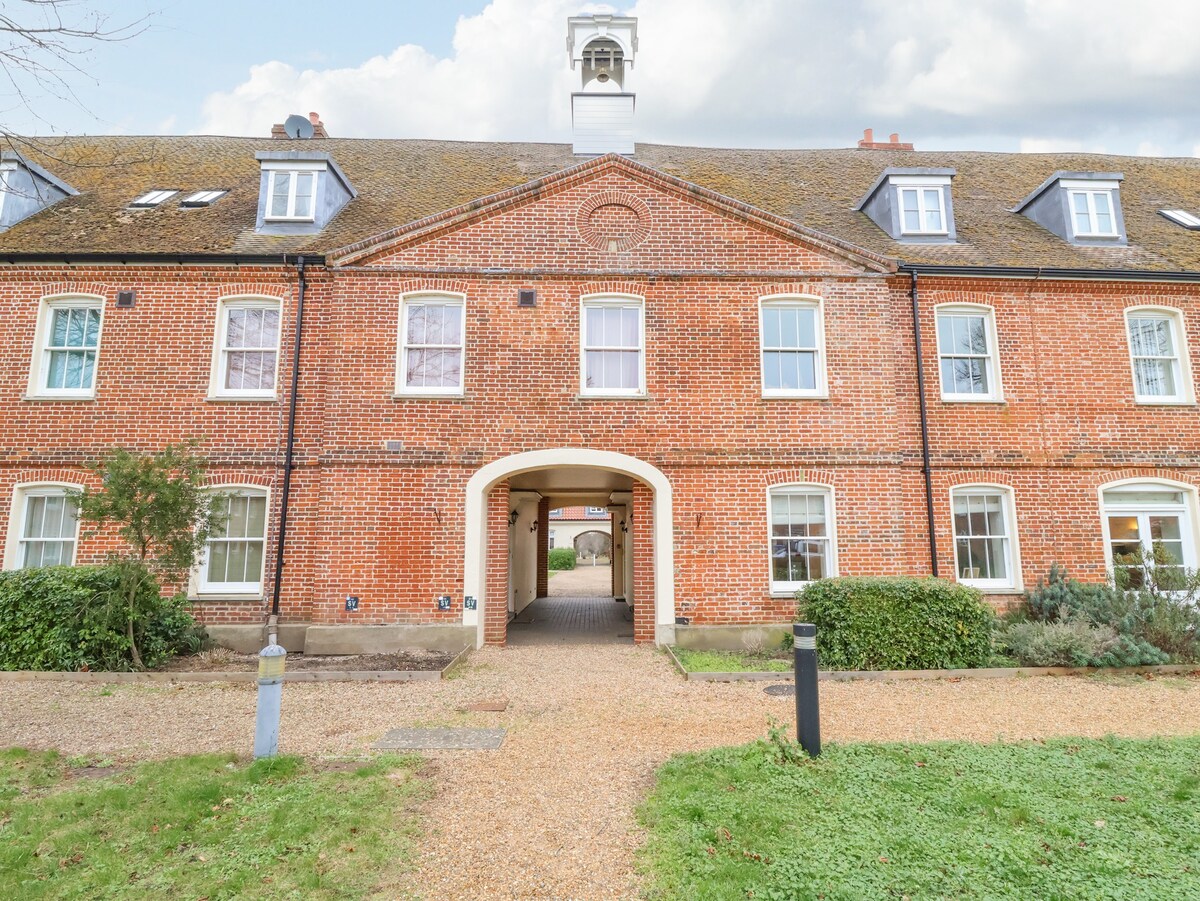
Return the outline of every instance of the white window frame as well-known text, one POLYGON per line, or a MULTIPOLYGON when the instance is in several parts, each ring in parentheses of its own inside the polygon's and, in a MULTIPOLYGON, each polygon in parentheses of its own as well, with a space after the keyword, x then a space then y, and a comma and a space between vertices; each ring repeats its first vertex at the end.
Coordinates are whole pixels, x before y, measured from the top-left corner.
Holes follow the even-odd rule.
POLYGON ((267 567, 271 524, 272 503, 270 490, 259 485, 245 484, 222 484, 207 487, 207 492, 214 495, 237 496, 256 496, 265 498, 263 549, 262 561, 258 581, 237 583, 227 582, 211 583, 207 581, 208 567, 208 546, 206 542, 191 578, 189 595, 196 598, 209 599, 259 600, 265 596, 265 576, 267 567))
POLYGON ((899 236, 948 236, 950 232, 946 189, 950 183, 949 177, 945 176, 941 179, 934 179, 927 176, 917 176, 892 175, 890 179, 890 186, 894 189, 899 236), (905 228, 903 194, 904 190, 916 190, 920 228, 915 229, 905 228), (924 190, 936 190, 938 194, 938 208, 941 218, 942 228, 934 230, 925 228, 926 215, 930 208, 926 207, 924 190))
POLYGON ((949 490, 950 508, 950 526, 953 546, 955 579, 960 583, 991 593, 1015 593, 1023 590, 1023 583, 1014 491, 1011 487, 994 483, 975 483, 954 486, 949 490), (961 495, 999 495, 1002 501, 1007 547, 1007 559, 1008 579, 959 578, 958 544, 959 538, 955 525, 955 499, 961 495))
MULTIPOLYGON (((826 350, 824 306, 822 298, 810 295, 768 295, 760 298, 758 308, 759 355, 760 389, 763 397, 828 398, 829 394, 826 366, 826 350), (815 387, 811 389, 801 388, 794 389, 768 388, 766 384, 766 353, 768 349, 765 345, 764 312, 768 308, 785 308, 810 309, 815 311, 815 387)), ((798 352, 809 348, 796 348, 798 352)), ((775 351, 788 349, 771 348, 775 351)))
MULTIPOLYGON (((1135 514, 1139 516, 1157 513, 1180 513, 1181 541, 1184 555, 1183 566, 1192 569, 1200 568, 1200 505, 1196 486, 1183 482, 1158 478, 1128 478, 1104 484, 1098 487, 1098 500, 1105 565, 1110 578, 1116 573, 1112 555, 1112 539, 1108 520, 1110 515, 1135 514), (1149 504, 1132 505, 1128 507, 1110 506, 1105 499, 1106 493, 1127 491, 1132 492, 1143 490, 1165 490, 1182 492, 1183 506, 1172 504, 1155 505, 1149 504)), ((1139 535, 1142 539, 1148 538, 1149 529, 1143 530, 1139 520, 1139 535)), ((1144 540, 1143 548, 1148 549, 1144 540)))
MULTIPOLYGON (((9 525, 4 557, 4 570, 21 569, 23 535, 28 504, 26 499, 32 496, 64 496, 71 492, 83 490, 81 485, 62 482, 30 482, 15 484, 10 506, 9 525)), ((77 516, 71 566, 77 560, 80 524, 77 516)))
POLYGON ((790 597, 797 591, 809 585, 813 581, 775 581, 772 552, 773 532, 772 499, 779 494, 824 494, 826 506, 827 542, 829 550, 826 562, 826 578, 839 575, 835 492, 832 486, 810 483, 787 483, 768 486, 766 493, 766 549, 767 577, 770 595, 776 597, 790 597))
POLYGON ((1134 395, 1136 403, 1150 405, 1175 405, 1195 403, 1194 385, 1187 342, 1184 315, 1181 310, 1169 307, 1145 305, 1126 308, 1123 315, 1123 322, 1130 364, 1134 395), (1170 322, 1176 355, 1172 358, 1155 357, 1146 359, 1173 359, 1176 385, 1176 395, 1142 395, 1138 393, 1137 359, 1134 353, 1130 324, 1130 318, 1162 319, 1170 322))
POLYGON ((1120 238, 1121 228, 1118 218, 1119 202, 1119 183, 1115 181, 1067 179, 1059 182, 1067 193, 1067 213, 1070 232, 1074 238, 1120 238), (1095 202, 1095 196, 1107 193, 1112 230, 1107 232, 1096 231, 1097 217, 1095 202), (1086 197, 1089 226, 1088 231, 1078 231, 1076 225, 1075 198, 1078 194, 1086 197))
POLYGON ((934 336, 937 353, 937 378, 941 400, 945 402, 962 403, 1000 403, 1004 401, 995 310, 990 305, 969 303, 938 304, 934 308, 934 336), (982 316, 984 320, 987 350, 985 367, 990 389, 988 393, 945 393, 942 375, 943 357, 953 358, 976 355, 943 354, 940 339, 940 320, 943 315, 951 316, 958 315, 982 316))
POLYGON ((66 294, 43 297, 40 302, 34 340, 33 355, 27 393, 27 397, 45 399, 94 399, 99 376, 105 317, 104 312, 105 301, 103 297, 83 294, 66 294), (99 333, 97 339, 91 386, 87 388, 47 388, 50 360, 48 342, 51 335, 54 311, 68 308, 92 309, 98 311, 100 319, 99 333))
POLYGON ((593 294, 580 297, 579 314, 579 371, 580 396, 617 398, 628 397, 643 397, 647 396, 646 379, 646 361, 647 355, 645 301, 641 296, 626 294, 593 294), (586 342, 586 312, 589 307, 631 308, 638 310, 638 340, 639 364, 638 371, 639 385, 632 389, 608 388, 594 388, 587 385, 586 353, 590 350, 629 350, 629 348, 610 348, 606 346, 589 347, 586 342))
POLYGON ((0 162, 0 215, 2 215, 5 202, 7 197, 10 192, 10 180, 12 173, 16 172, 17 166, 15 162, 0 162))
POLYGON ((264 221, 305 223, 315 221, 320 195, 320 177, 327 169, 326 164, 321 162, 287 161, 264 161, 261 166, 268 175, 263 210, 264 221), (299 174, 312 174, 314 178, 313 183, 312 206, 311 214, 307 216, 298 216, 294 214, 297 182, 294 176, 299 174), (286 215, 272 215, 271 206, 276 180, 279 175, 291 176, 289 184, 287 211, 286 215))
POLYGON ((215 331, 210 374, 208 398, 216 400, 274 400, 278 398, 280 351, 284 327, 284 310, 282 301, 277 298, 239 295, 218 299, 215 331), (276 310, 279 315, 279 326, 275 349, 275 366, 272 389, 234 389, 226 387, 228 322, 230 310, 251 309, 276 310))
POLYGON ((464 396, 465 390, 467 355, 467 296, 461 293, 434 291, 404 293, 400 299, 398 325, 394 393, 398 396, 430 396, 445 397, 464 396), (428 304, 459 308, 461 345, 420 345, 424 348, 458 349, 461 356, 459 386, 411 386, 406 385, 408 348, 406 340, 408 311, 410 307, 428 304))

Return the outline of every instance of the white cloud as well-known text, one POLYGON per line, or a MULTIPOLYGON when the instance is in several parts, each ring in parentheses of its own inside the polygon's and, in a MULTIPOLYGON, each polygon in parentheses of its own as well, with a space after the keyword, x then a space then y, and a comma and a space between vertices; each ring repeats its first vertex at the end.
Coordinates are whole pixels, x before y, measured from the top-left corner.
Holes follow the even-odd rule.
MULTIPOLYGON (((820 0, 638 0, 626 11, 639 17, 640 48, 631 87, 638 92, 637 139, 747 146, 851 146, 864 127, 899 132, 922 147, 939 146, 1039 149, 1052 147, 1187 154, 1200 139, 1200 55, 1193 52, 1194 35, 1200 32, 1200 5, 1188 0, 1091 0, 1082 16, 1077 0, 975 0, 850 0, 834 5, 820 0)), ((479 14, 458 19, 451 57, 441 58, 410 44, 348 68, 299 70, 276 60, 254 65, 244 83, 206 98, 201 132, 264 135, 288 113, 318 110, 334 135, 496 140, 570 140, 569 94, 576 82, 565 52, 566 16, 607 7, 564 0, 495 0, 479 14)))

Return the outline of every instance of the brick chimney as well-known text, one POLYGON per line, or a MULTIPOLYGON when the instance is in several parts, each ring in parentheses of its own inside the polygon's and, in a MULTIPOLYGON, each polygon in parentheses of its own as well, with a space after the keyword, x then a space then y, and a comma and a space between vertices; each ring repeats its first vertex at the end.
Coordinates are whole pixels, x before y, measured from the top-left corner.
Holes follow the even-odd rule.
POLYGON ((873 150, 887 150, 914 151, 914 146, 910 143, 901 143, 899 133, 892 133, 887 142, 878 142, 874 140, 873 129, 868 128, 864 130, 864 137, 857 142, 858 149, 873 150))
POLYGON ((314 138, 328 138, 328 134, 323 123, 320 118, 318 112, 310 112, 308 117, 314 128, 314 138))

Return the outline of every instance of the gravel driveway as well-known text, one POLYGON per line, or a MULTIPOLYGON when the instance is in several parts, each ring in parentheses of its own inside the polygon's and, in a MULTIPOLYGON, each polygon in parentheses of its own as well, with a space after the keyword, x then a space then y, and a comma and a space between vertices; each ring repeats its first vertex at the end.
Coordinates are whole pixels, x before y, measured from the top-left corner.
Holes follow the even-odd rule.
MULTIPOLYGON (((766 733, 768 718, 790 719, 792 699, 766 696, 762 684, 686 683, 653 649, 623 646, 534 646, 476 652, 462 677, 439 683, 345 684, 291 684, 285 687, 281 750, 303 754, 359 754, 385 730, 402 725, 507 726, 509 737, 499 752, 429 752, 437 794, 426 805, 427 831, 420 872, 406 885, 386 886, 382 896, 433 899, 620 899, 637 897, 631 857, 640 840, 633 809, 648 790, 655 767, 675 752, 751 740, 766 733), (461 713, 460 706, 502 696, 511 702, 503 713, 461 713)), ((1056 735, 1102 736, 1200 733, 1200 678, 1072 677, 943 682, 822 683, 824 740, 1018 739, 1056 735)), ((87 686, 65 683, 0 683, 0 746, 57 747, 65 752, 128 759, 215 750, 250 751, 255 697, 252 685, 87 686)))

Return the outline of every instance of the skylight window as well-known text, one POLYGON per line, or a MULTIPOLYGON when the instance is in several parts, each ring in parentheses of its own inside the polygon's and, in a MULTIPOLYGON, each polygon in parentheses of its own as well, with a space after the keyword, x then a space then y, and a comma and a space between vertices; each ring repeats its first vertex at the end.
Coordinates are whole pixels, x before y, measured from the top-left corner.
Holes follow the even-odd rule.
POLYGON ((179 202, 181 206, 190 207, 208 206, 228 192, 224 190, 204 190, 189 195, 179 202))
POLYGON ((1190 230, 1200 230, 1200 217, 1181 209, 1159 210, 1160 214, 1179 225, 1190 230))
POLYGON ((179 193, 178 190, 171 189, 171 190, 158 189, 147 192, 130 203, 130 208, 145 208, 156 207, 171 197, 179 193))

